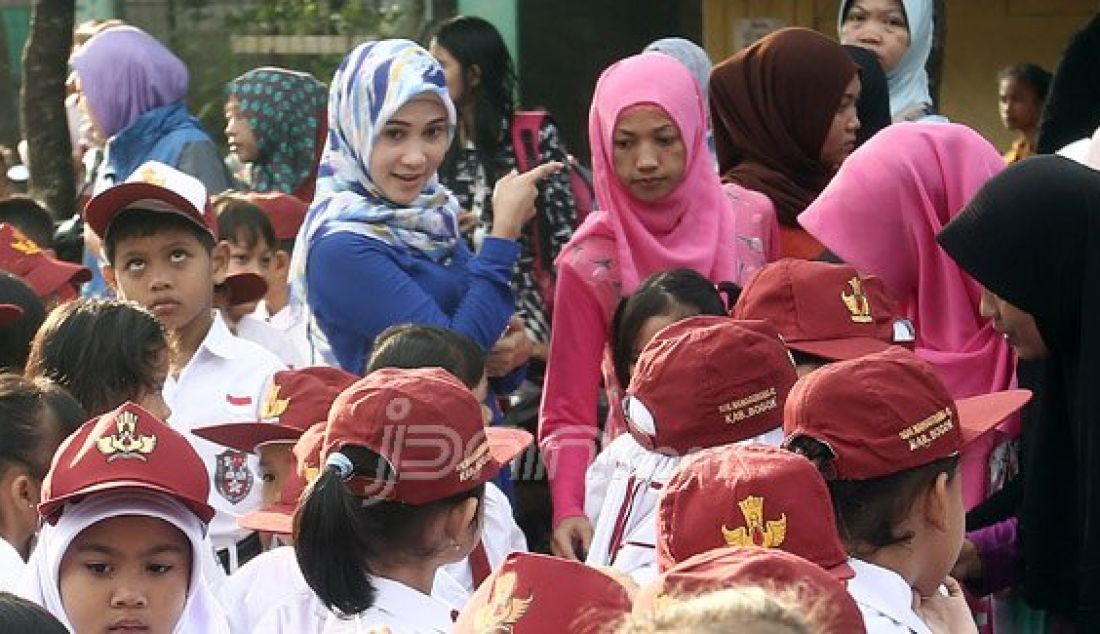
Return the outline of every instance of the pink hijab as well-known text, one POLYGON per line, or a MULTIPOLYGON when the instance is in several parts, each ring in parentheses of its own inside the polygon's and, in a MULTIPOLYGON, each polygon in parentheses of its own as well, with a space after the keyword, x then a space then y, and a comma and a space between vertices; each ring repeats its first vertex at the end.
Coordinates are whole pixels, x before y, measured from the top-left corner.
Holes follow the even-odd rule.
POLYGON ((936 234, 970 201, 985 182, 1004 168, 1003 159, 990 143, 965 125, 942 123, 902 123, 887 127, 850 156, 823 192, 798 218, 804 228, 835 254, 861 271, 880 277, 900 299, 899 307, 913 322, 917 331, 916 353, 935 367, 942 381, 956 399, 1008 388, 1014 383, 1015 360, 1007 343, 979 313, 980 286, 957 266, 935 241, 936 234))
POLYGON ((627 57, 606 69, 597 83, 590 113, 589 128, 595 189, 599 212, 591 214, 570 242, 575 245, 592 236, 604 236, 614 241, 624 295, 628 294, 653 273, 679 267, 690 267, 713 281, 734 280, 737 271, 734 212, 724 193, 706 145, 706 107, 697 84, 690 72, 674 58, 656 52, 627 57), (663 109, 678 127, 686 149, 687 162, 681 182, 667 197, 652 204, 634 199, 615 174, 612 139, 615 125, 624 110, 639 104, 655 105, 663 109))

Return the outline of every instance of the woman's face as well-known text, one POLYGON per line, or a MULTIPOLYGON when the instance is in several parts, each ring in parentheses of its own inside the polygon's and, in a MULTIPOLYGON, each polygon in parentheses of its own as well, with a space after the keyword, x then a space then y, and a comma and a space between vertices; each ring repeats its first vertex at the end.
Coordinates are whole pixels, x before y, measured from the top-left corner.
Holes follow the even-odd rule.
POLYGON ((240 104, 237 96, 230 96, 227 101, 225 109, 225 115, 227 122, 225 131, 230 151, 234 153, 240 161, 247 163, 256 161, 259 157, 258 150, 258 141, 248 121, 248 117, 240 110, 240 104))
POLYGON ((438 97, 430 94, 422 94, 412 99, 401 107, 378 131, 369 163, 370 174, 374 183, 388 200, 399 205, 409 205, 416 199, 436 172, 443 159, 449 144, 447 111, 438 97))
POLYGON ((462 104, 465 88, 462 65, 448 50, 439 44, 437 40, 433 39, 430 44, 429 51, 443 69, 449 96, 455 104, 462 104))
POLYGON ((82 531, 70 545, 62 559, 59 572, 59 589, 66 616, 76 632, 142 631, 151 634, 170 634, 183 613, 191 577, 192 549, 187 537, 178 529, 161 519, 145 516, 121 516, 100 521, 82 531))
POLYGON ((1033 316, 1002 299, 987 289, 983 289, 980 304, 980 314, 991 321, 995 330, 1003 335, 1010 346, 1014 348, 1019 358, 1025 360, 1043 359, 1049 355, 1049 351, 1038 329, 1033 316))
POLYGON ((856 132, 861 128, 857 113, 857 104, 861 90, 861 81, 857 72, 845 89, 838 108, 822 146, 819 159, 822 164, 834 171, 839 168, 841 164, 856 147, 856 132))
POLYGON ((852 0, 849 10, 842 23, 840 35, 841 44, 865 47, 875 54, 886 73, 893 71, 901 61, 910 45, 910 38, 907 17, 901 0, 852 0))
POLYGON ((86 94, 83 90, 79 75, 73 72, 69 82, 78 98, 77 106, 83 117, 82 128, 80 132, 83 137, 96 146, 101 147, 105 145, 107 138, 91 106, 86 94))
POLYGON ((686 147, 676 124, 660 107, 642 105, 627 109, 621 114, 613 132, 613 161, 616 174, 620 182, 633 197, 643 202, 654 202, 663 199, 676 189, 683 177, 687 162, 686 147))

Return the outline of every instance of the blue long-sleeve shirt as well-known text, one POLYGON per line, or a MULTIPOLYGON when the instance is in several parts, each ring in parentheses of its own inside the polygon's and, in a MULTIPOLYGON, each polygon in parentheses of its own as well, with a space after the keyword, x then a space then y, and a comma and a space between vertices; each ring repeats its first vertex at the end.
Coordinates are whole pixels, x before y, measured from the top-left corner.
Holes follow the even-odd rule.
POLYGON ((309 253, 307 265, 308 301, 318 324, 326 334, 333 353, 341 367, 350 372, 362 374, 374 338, 387 327, 405 323, 434 325, 451 329, 470 337, 486 351, 490 350, 504 332, 515 309, 514 295, 510 284, 514 265, 519 254, 519 246, 515 241, 487 237, 478 255, 473 257, 460 239, 449 261, 435 262, 416 252, 398 248, 366 236, 350 232, 336 232, 316 240, 309 253))

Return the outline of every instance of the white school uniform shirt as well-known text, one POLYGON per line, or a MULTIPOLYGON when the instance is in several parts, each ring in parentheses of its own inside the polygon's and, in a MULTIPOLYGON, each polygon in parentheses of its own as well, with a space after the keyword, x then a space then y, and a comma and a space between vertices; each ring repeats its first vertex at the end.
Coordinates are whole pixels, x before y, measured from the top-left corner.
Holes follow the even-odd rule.
POLYGON ((244 315, 237 323, 235 327, 236 336, 257 344, 276 355, 288 368, 300 368, 310 365, 308 355, 302 352, 296 347, 287 334, 274 327, 267 322, 257 317, 252 314, 244 315))
POLYGON ((371 581, 376 591, 374 606, 350 619, 343 619, 332 613, 322 630, 322 634, 365 634, 377 626, 387 626, 393 634, 449 634, 454 626, 452 607, 432 596, 427 595, 396 581, 374 576, 371 581))
POLYGON ((26 565, 23 559, 18 552, 9 542, 0 537, 0 591, 4 591, 11 592, 22 573, 26 565))
MULTIPOLYGON (((494 571, 511 552, 527 552, 528 548, 526 537, 515 521, 511 504, 505 494, 492 482, 486 482, 484 502, 485 506, 482 540, 490 567, 494 571)), ((477 590, 468 558, 443 567, 449 576, 464 587, 468 595, 477 590)), ((433 595, 437 593, 433 587, 433 595)))
MULTIPOLYGON (((641 586, 653 581, 658 571, 656 563, 657 517, 662 490, 682 461, 684 456, 669 456, 647 450, 627 432, 614 440, 598 455, 586 473, 585 511, 595 528, 586 563, 593 566, 608 566, 630 576, 641 586)), ((782 440, 782 429, 778 428, 745 442, 778 446, 782 440)))
POLYGON ((274 354, 253 343, 234 336, 216 311, 213 323, 202 343, 178 377, 167 377, 163 391, 164 398, 172 412, 168 421, 171 426, 185 435, 203 460, 211 479, 209 502, 217 512, 209 527, 209 535, 215 549, 229 548, 232 570, 237 568, 235 544, 250 533, 236 525, 237 517, 262 507, 261 484, 257 476, 259 459, 254 455, 236 451, 200 438, 190 433, 193 428, 217 423, 260 420, 260 409, 274 373, 285 368, 274 354))
POLYGON ((931 629, 912 609, 913 591, 910 585, 897 573, 892 570, 850 557, 849 564, 857 574, 847 582, 847 590, 855 601, 863 617, 867 634, 931 634, 931 629))
POLYGON ((295 354, 304 361, 300 367, 311 365, 313 356, 308 332, 309 324, 309 315, 305 308, 292 297, 285 306, 275 313, 271 314, 265 300, 260 300, 252 316, 263 321, 275 329, 284 334, 291 347, 295 350, 295 354))

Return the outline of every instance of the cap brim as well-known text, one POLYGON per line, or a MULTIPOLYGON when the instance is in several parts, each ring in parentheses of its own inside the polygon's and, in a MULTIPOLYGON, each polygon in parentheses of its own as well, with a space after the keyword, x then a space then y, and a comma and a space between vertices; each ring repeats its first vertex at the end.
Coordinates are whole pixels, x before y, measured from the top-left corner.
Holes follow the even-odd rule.
POLYGON ((845 560, 843 562, 824 569, 838 580, 843 582, 854 578, 856 573, 852 567, 845 560))
POLYGON ((20 306, 12 304, 0 304, 0 328, 11 324, 18 320, 24 314, 23 310, 20 306))
POLYGON ((491 427, 486 430, 486 435, 493 459, 502 467, 524 452, 532 443, 534 438, 532 434, 524 430, 510 427, 491 427))
POLYGON ((227 293, 229 305, 236 305, 245 304, 258 301, 264 297, 268 290, 268 284, 262 276, 254 273, 239 273, 227 277, 221 286, 227 293))
POLYGON ((278 424, 253 421, 254 422, 229 423, 193 428, 190 432, 201 438, 235 450, 247 453, 255 453, 256 448, 262 444, 279 441, 290 442, 296 442, 301 436, 303 432, 295 428, 278 424))
POLYGON ((237 520, 237 524, 241 529, 288 535, 293 534, 293 516, 297 507, 288 504, 276 503, 257 511, 251 512, 241 516, 237 520))
POLYGON ((91 280, 92 272, 87 267, 51 258, 47 260, 42 261, 24 277, 28 284, 42 297, 48 296, 67 283, 85 283, 91 280))
POLYGON ((168 213, 176 213, 190 220, 203 229, 213 235, 213 231, 204 221, 202 211, 197 209, 185 198, 166 188, 149 183, 136 182, 120 184, 109 188, 91 199, 84 208, 85 221, 99 237, 106 238, 106 232, 116 215, 127 209, 140 207, 168 213))
POLYGON ((1031 400, 1032 391, 1024 389, 1013 389, 956 400, 955 402, 959 417, 959 424, 962 442, 964 446, 981 436, 1019 410, 1031 400))
POLYGON ((887 342, 869 337, 857 337, 842 339, 810 341, 784 341, 789 348, 801 352, 833 361, 841 361, 859 358, 871 354, 883 351, 897 344, 887 342))
POLYGON ((89 485, 66 495, 41 503, 38 508, 40 515, 47 519, 48 523, 55 524, 61 510, 66 503, 77 502, 87 496, 93 494, 122 489, 132 489, 157 492, 172 497, 189 508, 204 524, 209 524, 215 514, 215 510, 204 500, 196 500, 180 495, 178 491, 174 491, 160 485, 134 480, 117 480, 89 485))

